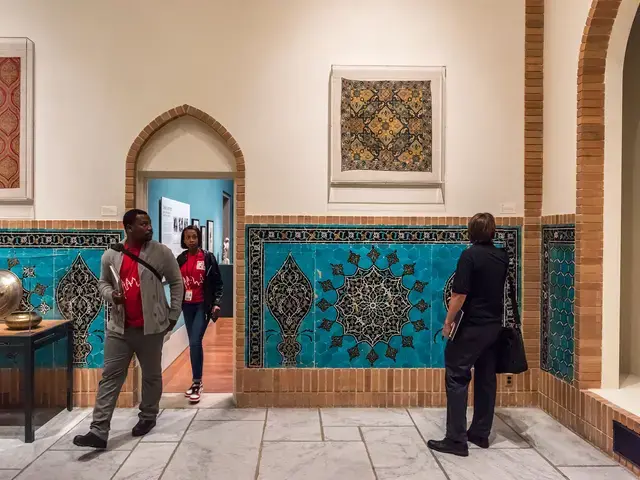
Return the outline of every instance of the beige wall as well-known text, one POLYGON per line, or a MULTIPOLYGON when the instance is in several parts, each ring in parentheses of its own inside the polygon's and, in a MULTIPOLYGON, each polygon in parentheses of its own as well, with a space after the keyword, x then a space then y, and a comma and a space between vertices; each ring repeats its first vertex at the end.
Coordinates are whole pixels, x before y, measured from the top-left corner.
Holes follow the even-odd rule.
POLYGON ((542 214, 548 215, 576 213, 576 125, 577 67, 581 41, 591 0, 545 0, 544 78, 544 148, 543 195, 542 214))
POLYGON ((621 374, 630 373, 640 376, 640 292, 640 220, 640 148, 640 67, 640 16, 636 16, 628 42, 624 64, 623 90, 622 159, 622 232, 621 255, 624 260, 621 265, 620 365, 621 374))
MULTIPOLYGON (((136 0, 84 1, 0 0, 0 30, 3 36, 28 36, 36 43, 35 215, 41 219, 99 219, 101 206, 124 206, 125 157, 133 139, 155 116, 177 105, 190 104, 212 115, 230 131, 242 147, 246 160, 246 214, 327 214, 328 138, 328 84, 331 65, 446 65, 446 208, 437 215, 466 216, 485 209, 500 215, 500 204, 514 202, 517 215, 523 215, 524 93, 524 2, 509 0, 404 0, 396 3, 383 0, 232 0, 136 0)), ((419 211, 428 214, 433 207, 424 206, 419 211)), ((402 215, 403 206, 392 213, 402 215)))
POLYGON ((228 173, 235 171, 235 158, 223 139, 204 124, 193 117, 185 116, 170 123, 157 132, 145 145, 140 154, 138 161, 138 167, 140 171, 151 172, 195 172, 228 173))

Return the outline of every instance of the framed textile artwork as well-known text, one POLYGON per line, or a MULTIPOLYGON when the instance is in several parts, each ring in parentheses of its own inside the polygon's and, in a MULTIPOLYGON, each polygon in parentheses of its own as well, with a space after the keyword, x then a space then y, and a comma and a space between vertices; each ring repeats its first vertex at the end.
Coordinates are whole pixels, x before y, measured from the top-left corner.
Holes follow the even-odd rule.
POLYGON ((330 186, 355 187, 403 187, 438 186, 443 180, 444 85, 445 67, 368 67, 334 66, 331 73, 330 96, 330 186))
POLYGON ((0 202, 31 202, 33 198, 33 79, 34 45, 32 41, 26 38, 0 38, 0 202))

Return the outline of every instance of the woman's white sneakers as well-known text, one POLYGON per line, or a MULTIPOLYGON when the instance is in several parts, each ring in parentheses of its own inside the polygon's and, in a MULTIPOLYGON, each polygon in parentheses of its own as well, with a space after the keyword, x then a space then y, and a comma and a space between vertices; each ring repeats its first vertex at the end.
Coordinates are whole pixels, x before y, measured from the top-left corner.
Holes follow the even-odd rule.
POLYGON ((188 398, 191 403, 197 403, 200 401, 201 395, 203 392, 203 384, 194 382, 189 389, 185 392, 185 396, 188 398))

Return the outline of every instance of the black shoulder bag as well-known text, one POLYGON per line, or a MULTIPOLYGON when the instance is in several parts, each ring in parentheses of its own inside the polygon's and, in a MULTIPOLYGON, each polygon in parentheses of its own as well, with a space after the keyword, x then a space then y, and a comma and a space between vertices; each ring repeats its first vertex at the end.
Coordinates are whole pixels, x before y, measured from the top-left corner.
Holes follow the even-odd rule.
POLYGON ((509 304, 505 301, 505 309, 508 308, 512 309, 515 325, 503 325, 497 348, 497 356, 496 373, 502 373, 519 374, 528 371, 528 366, 522 333, 521 322, 518 307, 514 283, 507 277, 506 283, 507 287, 509 304))
POLYGON ((155 268, 145 261, 125 248, 123 244, 119 243, 111 245, 111 249, 117 252, 122 253, 130 258, 136 262, 142 265, 154 274, 154 275, 162 284, 163 278, 160 274, 155 268))

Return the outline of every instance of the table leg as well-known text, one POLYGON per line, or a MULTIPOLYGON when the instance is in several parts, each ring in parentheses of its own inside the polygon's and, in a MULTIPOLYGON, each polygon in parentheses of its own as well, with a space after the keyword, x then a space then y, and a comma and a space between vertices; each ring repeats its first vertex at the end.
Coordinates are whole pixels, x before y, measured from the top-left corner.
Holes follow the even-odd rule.
POLYGON ((34 351, 32 342, 29 340, 25 345, 23 351, 24 359, 23 382, 23 395, 25 419, 25 443, 32 443, 34 439, 33 413, 34 407, 34 372, 35 368, 34 363, 34 351))
POLYGON ((73 327, 70 323, 67 328, 67 392, 67 396, 66 400, 67 404, 67 410, 70 411, 73 409, 73 351, 74 347, 73 340, 73 327))

